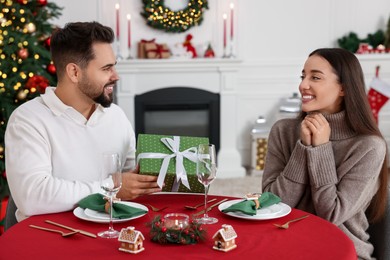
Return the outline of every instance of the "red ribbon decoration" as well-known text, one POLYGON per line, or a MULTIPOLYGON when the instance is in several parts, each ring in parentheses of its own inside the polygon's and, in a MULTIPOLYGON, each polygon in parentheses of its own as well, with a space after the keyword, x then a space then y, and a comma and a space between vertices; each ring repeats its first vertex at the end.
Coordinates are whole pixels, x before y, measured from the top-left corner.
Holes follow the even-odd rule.
POLYGON ((163 51, 164 52, 168 52, 170 51, 163 48, 165 47, 161 44, 154 44, 156 45, 156 49, 151 50, 147 50, 146 53, 152 52, 157 54, 156 55, 154 58, 162 58, 163 51))

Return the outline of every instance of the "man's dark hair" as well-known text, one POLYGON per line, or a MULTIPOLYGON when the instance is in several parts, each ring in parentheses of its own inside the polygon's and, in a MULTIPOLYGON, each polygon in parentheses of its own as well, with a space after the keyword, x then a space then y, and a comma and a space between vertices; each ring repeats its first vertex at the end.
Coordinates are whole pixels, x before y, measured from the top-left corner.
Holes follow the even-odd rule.
POLYGON ((95 42, 106 43, 112 43, 114 40, 114 33, 112 29, 97 22, 76 22, 72 23, 67 23, 63 29, 58 29, 54 31, 51 37, 51 53, 53 62, 56 67, 57 75, 59 79, 64 75, 67 64, 74 63, 83 68, 85 68, 91 60, 95 58, 92 46, 95 42))

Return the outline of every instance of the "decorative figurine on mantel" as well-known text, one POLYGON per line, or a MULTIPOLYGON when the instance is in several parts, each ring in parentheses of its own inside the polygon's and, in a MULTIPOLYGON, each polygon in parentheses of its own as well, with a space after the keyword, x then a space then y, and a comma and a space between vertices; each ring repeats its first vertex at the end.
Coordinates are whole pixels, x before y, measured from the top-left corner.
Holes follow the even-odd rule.
POLYGON ((186 39, 184 43, 183 44, 183 45, 186 49, 186 51, 192 54, 192 58, 196 58, 197 57, 197 53, 195 48, 192 44, 191 41, 193 37, 191 34, 188 34, 186 37, 186 39))
POLYGON ((214 58, 215 56, 214 50, 212 48, 210 43, 209 43, 207 48, 204 54, 204 57, 207 58, 214 58))
POLYGON ((119 235, 118 241, 121 243, 120 246, 119 250, 122 251, 130 253, 135 254, 142 252, 145 248, 143 246, 143 242, 145 239, 143 235, 140 231, 135 230, 135 228, 131 226, 130 227, 124 228, 121 231, 119 235))
POLYGON ((235 240, 237 237, 237 235, 235 231, 232 226, 227 224, 223 224, 221 229, 220 229, 213 235, 214 243, 213 249, 220 251, 228 252, 228 251, 232 250, 237 247, 235 240))

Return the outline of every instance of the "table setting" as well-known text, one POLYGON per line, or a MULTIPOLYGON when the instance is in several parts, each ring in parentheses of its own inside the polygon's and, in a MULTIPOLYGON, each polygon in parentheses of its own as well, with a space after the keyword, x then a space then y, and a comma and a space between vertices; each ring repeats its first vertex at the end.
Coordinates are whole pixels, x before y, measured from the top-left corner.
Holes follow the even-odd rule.
POLYGON ((262 255, 266 259, 308 259, 356 259, 356 253, 352 241, 336 226, 312 214, 293 208, 286 204, 275 194, 268 192, 264 193, 249 191, 240 198, 227 196, 208 194, 209 187, 218 175, 215 147, 203 138, 158 136, 146 135, 138 140, 137 156, 141 174, 152 174, 165 177, 158 183, 165 188, 162 192, 141 196, 131 201, 121 201, 114 196, 122 185, 120 155, 114 152, 104 154, 102 174, 100 180, 102 192, 91 194, 80 200, 72 211, 32 216, 11 227, 0 239, 0 244, 5 246, 1 256, 5 259, 40 258, 52 258, 69 259, 69 257, 103 259, 108 257, 123 258, 133 255, 140 259, 149 259, 157 256, 161 259, 170 259, 183 256, 196 259, 209 259, 215 257, 227 259, 236 259, 240 257, 252 258, 256 255, 262 255), (25 250, 18 250, 21 246, 25 250))

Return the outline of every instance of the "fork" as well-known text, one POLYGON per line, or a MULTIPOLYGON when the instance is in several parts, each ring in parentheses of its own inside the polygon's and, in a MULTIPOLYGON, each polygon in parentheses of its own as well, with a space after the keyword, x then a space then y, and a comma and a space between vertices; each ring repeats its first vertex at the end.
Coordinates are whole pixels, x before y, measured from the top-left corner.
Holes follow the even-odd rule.
POLYGON ((166 206, 162 208, 157 208, 153 206, 150 204, 144 204, 150 207, 152 211, 157 212, 164 210, 165 209, 169 207, 166 206))
POLYGON ((276 227, 284 229, 288 229, 289 227, 289 225, 290 223, 298 221, 308 217, 310 215, 306 215, 299 217, 295 219, 293 219, 281 225, 279 224, 274 224, 276 227))
POLYGON ((39 226, 33 225, 29 225, 30 227, 43 230, 52 232, 59 233, 63 236, 61 237, 66 237, 71 236, 78 233, 80 232, 77 230, 76 231, 64 232, 59 230, 47 228, 39 226))
MULTIPOLYGON (((203 201, 202 203, 196 204, 198 205, 190 206, 188 205, 184 206, 186 209, 195 210, 199 207, 205 204, 204 203, 203 201)), ((206 202, 208 203, 212 202, 216 200, 216 198, 212 199, 206 202)))

